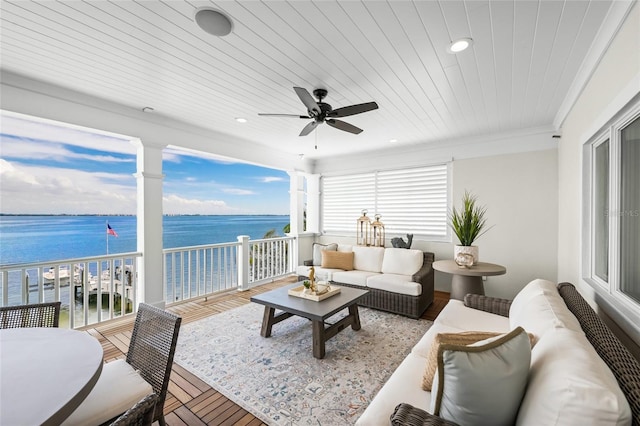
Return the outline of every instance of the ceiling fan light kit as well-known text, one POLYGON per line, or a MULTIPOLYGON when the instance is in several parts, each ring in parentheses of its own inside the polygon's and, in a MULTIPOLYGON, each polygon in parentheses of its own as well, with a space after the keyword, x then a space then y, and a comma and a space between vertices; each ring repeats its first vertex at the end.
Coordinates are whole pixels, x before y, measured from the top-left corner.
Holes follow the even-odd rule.
POLYGON ((331 105, 322 101, 326 97, 328 93, 326 89, 318 88, 313 91, 313 95, 319 100, 316 101, 306 89, 299 87, 294 87, 294 90, 307 109, 307 115, 285 114, 259 113, 258 115, 263 116, 290 117, 313 120, 302 129, 300 136, 305 136, 312 132, 320 124, 325 123, 334 128, 354 134, 360 134, 363 130, 349 123, 335 119, 367 112, 378 108, 377 102, 370 102, 343 107, 333 110, 331 105))

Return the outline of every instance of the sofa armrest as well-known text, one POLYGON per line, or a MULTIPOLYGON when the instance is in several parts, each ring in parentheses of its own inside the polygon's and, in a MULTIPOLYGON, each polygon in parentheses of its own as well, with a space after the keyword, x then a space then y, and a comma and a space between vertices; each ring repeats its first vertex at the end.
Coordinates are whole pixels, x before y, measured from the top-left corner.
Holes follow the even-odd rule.
POLYGON ((395 409, 390 418, 391 424, 393 426, 457 426, 457 424, 453 422, 445 420, 437 416, 431 414, 423 410, 406 403, 400 403, 395 409))
POLYGON ((313 266, 313 260, 304 260, 303 262, 303 266, 313 266))
POLYGON ((420 269, 416 273, 412 275, 412 281, 415 282, 420 283, 424 286, 430 282, 433 283, 433 276, 434 272, 432 266, 434 259, 434 254, 429 252, 423 252, 423 263, 420 269))
POLYGON ((464 298, 464 305, 468 307, 507 317, 508 316, 512 300, 491 297, 475 294, 467 294, 464 298))

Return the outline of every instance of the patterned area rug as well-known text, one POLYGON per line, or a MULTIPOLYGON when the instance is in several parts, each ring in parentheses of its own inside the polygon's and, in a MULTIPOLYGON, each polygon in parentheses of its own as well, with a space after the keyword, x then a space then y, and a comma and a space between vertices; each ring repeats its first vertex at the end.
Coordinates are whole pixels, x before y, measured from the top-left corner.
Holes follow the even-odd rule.
MULTIPOLYGON (((418 320, 360 307, 361 331, 353 331, 350 327, 342 331, 327 342, 325 359, 319 360, 312 357, 312 332, 310 320, 294 316, 273 326, 271 338, 261 338, 260 332, 264 306, 253 303, 183 326, 180 332, 175 361, 202 379, 215 389, 269 425, 348 425, 354 423, 381 387, 432 323, 425 320, 418 320)), ((340 312, 326 322, 333 323, 345 315, 340 312)))

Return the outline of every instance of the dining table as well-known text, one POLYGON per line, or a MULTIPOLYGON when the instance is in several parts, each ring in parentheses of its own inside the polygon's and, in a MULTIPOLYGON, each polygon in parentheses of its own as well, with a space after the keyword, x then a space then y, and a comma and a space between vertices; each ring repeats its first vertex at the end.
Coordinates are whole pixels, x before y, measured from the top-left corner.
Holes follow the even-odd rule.
POLYGON ((49 327, 51 328, 16 328, 0 330, 0 425, 59 425, 74 411, 89 394, 101 374, 103 362, 103 349, 98 340, 86 332, 68 329, 49 327))

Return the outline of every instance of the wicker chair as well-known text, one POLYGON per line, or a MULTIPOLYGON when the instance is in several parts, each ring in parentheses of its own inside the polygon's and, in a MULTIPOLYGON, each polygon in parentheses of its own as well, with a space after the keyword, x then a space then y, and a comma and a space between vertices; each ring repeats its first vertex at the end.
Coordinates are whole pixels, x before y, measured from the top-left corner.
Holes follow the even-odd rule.
POLYGON ((181 317, 147 304, 140 304, 138 310, 127 355, 126 362, 136 369, 139 373, 153 388, 158 397, 156 403, 153 421, 159 421, 161 426, 166 426, 163 412, 176 345, 181 322, 181 317))
POLYGON ((161 426, 166 426, 163 412, 181 320, 181 318, 171 313, 141 302, 138 309, 126 358, 106 363, 96 384, 87 397, 73 413, 62 424, 77 426, 90 424, 108 426, 146 396, 152 393, 157 395, 152 422, 159 421, 161 426))
POLYGON ((110 426, 148 426, 152 425, 157 399, 157 395, 153 393, 140 400, 138 403, 115 420, 110 426))
POLYGON ((60 310, 61 302, 52 302, 50 303, 45 303, 24 305, 14 306, 0 307, 0 329, 34 327, 59 327, 60 310))

